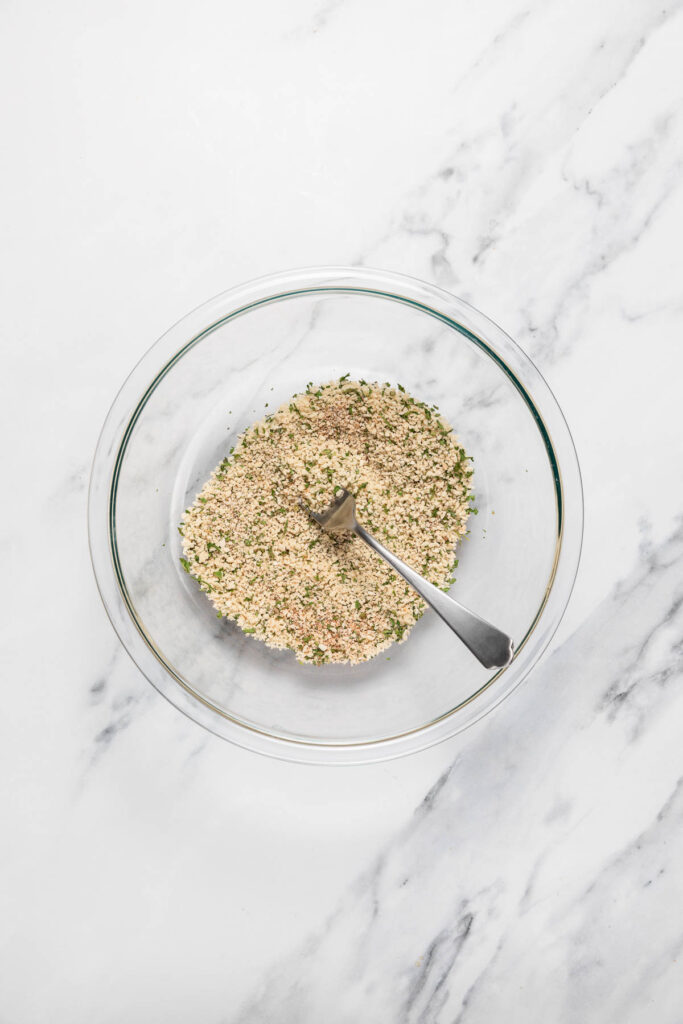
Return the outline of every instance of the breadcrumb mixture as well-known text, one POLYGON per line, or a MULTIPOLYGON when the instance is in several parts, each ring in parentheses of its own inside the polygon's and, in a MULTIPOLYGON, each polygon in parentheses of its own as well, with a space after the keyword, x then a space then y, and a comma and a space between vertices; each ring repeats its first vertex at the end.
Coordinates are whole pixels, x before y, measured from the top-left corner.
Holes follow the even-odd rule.
POLYGON ((436 407, 415 400, 401 388, 345 378, 313 386, 246 430, 209 479, 182 519, 183 566, 210 598, 220 617, 228 617, 273 648, 291 648, 302 663, 363 662, 405 638, 426 607, 417 593, 355 534, 327 534, 297 505, 300 497, 317 512, 325 509, 342 486, 355 495, 358 520, 398 556, 445 591, 453 581, 455 546, 466 531, 471 499, 471 463, 436 407))

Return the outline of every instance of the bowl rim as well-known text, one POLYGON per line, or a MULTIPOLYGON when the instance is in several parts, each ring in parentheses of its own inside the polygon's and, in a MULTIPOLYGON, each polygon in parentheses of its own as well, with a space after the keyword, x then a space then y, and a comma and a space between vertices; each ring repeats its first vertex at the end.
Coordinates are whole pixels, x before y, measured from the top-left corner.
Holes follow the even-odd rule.
POLYGON ((556 398, 535 364, 494 321, 444 289, 405 274, 363 267, 330 266, 301 268, 260 277, 222 292, 182 317, 149 348, 122 383, 105 419, 93 458, 88 497, 88 528, 90 555, 98 589, 108 616, 125 650, 151 684, 176 708, 209 731, 241 747, 288 761, 321 764, 353 764, 375 762, 413 753, 450 738, 486 716, 521 684, 548 646, 564 614, 578 570, 583 536, 583 492, 579 464, 571 433, 556 398), (471 340, 500 366, 525 400, 544 441, 554 477, 558 511, 558 530, 555 560, 544 599, 509 667, 494 674, 474 694, 435 720, 398 735, 369 741, 334 743, 282 736, 264 731, 232 717, 196 692, 168 665, 134 614, 117 561, 115 526, 115 500, 118 475, 128 440, 149 395, 185 352, 218 327, 258 306, 297 295, 317 292, 367 294, 404 303, 438 319, 471 340))

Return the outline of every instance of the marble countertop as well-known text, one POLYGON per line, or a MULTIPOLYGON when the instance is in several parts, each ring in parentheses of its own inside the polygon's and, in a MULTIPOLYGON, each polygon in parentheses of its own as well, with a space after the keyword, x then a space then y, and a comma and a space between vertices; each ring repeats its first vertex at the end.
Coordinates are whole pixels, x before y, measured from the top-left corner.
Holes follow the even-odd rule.
POLYGON ((92 4, 73 0, 61 5, 6 4, 0 15, 0 76, 5 97, 0 293, 4 336, 2 561, 6 579, 2 628, 3 712, 0 722, 0 1020, 5 1024, 252 1024, 487 1024, 491 1021, 678 1024, 683 1018, 683 687, 683 434, 680 411, 683 309, 680 267, 683 142, 680 69, 683 35, 681 4, 580 0, 396 3, 349 0, 92 4), (586 510, 584 554, 573 598, 550 650, 523 686, 491 716, 452 741, 402 761, 332 770, 276 762, 230 746, 182 717, 149 686, 119 645, 98 599, 86 543, 86 497, 91 457, 106 410, 130 367, 168 326, 211 295, 253 277, 293 266, 352 263, 410 273, 448 288, 498 321, 537 363, 567 414, 583 470, 586 510))

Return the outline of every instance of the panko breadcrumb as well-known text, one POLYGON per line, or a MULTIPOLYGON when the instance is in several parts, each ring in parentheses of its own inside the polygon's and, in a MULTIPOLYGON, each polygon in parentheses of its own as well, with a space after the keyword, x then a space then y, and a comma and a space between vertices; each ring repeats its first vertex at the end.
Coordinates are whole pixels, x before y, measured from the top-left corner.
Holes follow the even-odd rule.
POLYGON ((297 504, 300 497, 316 511, 324 510, 341 487, 355 494, 358 520, 399 557, 445 591, 453 581, 455 546, 465 532, 470 509, 472 469, 469 458, 436 408, 412 398, 403 388, 346 378, 307 389, 246 430, 209 479, 182 519, 183 566, 210 598, 219 616, 237 621, 241 629, 275 648, 291 648, 301 662, 320 664, 325 662, 360 663, 404 640, 426 607, 421 598, 394 570, 353 534, 326 534, 297 504))

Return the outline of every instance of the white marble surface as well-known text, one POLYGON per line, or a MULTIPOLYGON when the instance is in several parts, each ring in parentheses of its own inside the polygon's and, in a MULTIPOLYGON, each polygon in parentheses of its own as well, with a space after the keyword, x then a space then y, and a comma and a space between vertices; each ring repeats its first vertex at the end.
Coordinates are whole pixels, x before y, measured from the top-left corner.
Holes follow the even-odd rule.
POLYGON ((2 562, 4 569, 0 743, 0 1017, 2 1024, 233 1024, 575 1022, 675 1024, 683 1019, 683 690, 683 583, 680 240, 682 223, 681 4, 579 0, 396 3, 374 0, 91 4, 6 3, 0 12, 0 77, 3 97, 1 300, 4 357, 2 562), (101 607, 88 559, 84 508, 90 459, 106 409, 128 369, 167 326, 212 294, 264 272, 319 263, 362 263, 415 274, 451 289, 501 323, 539 364, 567 414, 581 460, 586 494, 586 546, 575 593, 552 650, 522 688, 494 714, 461 737, 416 757, 369 767, 328 770, 270 762, 206 735, 158 697, 121 650, 101 607))

